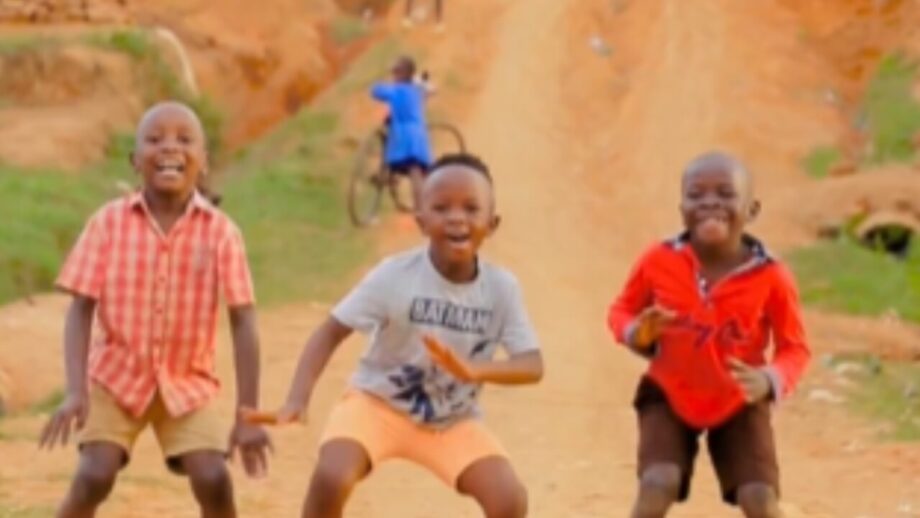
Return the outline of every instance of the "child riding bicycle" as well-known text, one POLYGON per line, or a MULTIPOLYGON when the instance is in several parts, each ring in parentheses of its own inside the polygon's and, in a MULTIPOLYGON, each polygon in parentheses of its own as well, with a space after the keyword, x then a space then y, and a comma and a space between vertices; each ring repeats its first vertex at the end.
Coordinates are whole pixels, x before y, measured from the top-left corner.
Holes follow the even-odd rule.
POLYGON ((372 97, 388 106, 389 114, 386 120, 387 133, 385 155, 385 161, 392 174, 408 176, 412 185, 414 207, 417 207, 421 185, 432 162, 431 147, 426 127, 425 100, 433 91, 427 80, 427 73, 420 80, 416 80, 416 65, 413 59, 407 56, 398 58, 391 69, 393 81, 376 83, 371 90, 372 97))

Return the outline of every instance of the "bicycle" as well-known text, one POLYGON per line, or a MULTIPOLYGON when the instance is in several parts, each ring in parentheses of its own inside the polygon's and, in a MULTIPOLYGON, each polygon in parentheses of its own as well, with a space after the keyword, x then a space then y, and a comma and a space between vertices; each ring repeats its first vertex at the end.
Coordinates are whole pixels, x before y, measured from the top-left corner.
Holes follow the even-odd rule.
MULTIPOLYGON (((384 152, 386 148, 388 127, 384 124, 365 137, 360 146, 352 172, 347 195, 347 206, 352 223, 359 227, 367 226, 375 220, 381 207, 384 189, 388 190, 397 210, 401 212, 412 212, 411 195, 400 191, 400 182, 407 185, 409 181, 399 182, 399 175, 393 173, 387 165, 384 152)), ((459 130, 450 124, 435 122, 427 125, 430 140, 436 155, 465 151, 465 141, 459 130)))

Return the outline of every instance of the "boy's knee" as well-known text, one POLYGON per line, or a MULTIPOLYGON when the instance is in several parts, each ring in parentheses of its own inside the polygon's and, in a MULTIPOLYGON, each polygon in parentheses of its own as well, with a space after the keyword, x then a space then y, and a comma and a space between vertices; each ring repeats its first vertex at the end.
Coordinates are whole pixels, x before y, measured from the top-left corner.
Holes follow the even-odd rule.
POLYGON ((745 515, 750 518, 775 518, 781 516, 779 512, 778 499, 776 491, 769 485, 762 483, 748 483, 739 488, 737 494, 737 499, 738 503, 745 515))
POLYGON ((640 483, 640 488, 642 493, 654 493, 668 496, 674 500, 678 497, 680 489, 682 476, 679 466, 672 464, 654 464, 642 472, 640 483))
POLYGON ((336 499, 343 495, 347 495, 351 490, 363 476, 363 472, 355 466, 339 465, 329 462, 321 462, 314 471, 312 484, 319 493, 336 499))
POLYGON ((223 462, 217 462, 196 466, 187 472, 195 493, 201 503, 210 506, 225 506, 232 502, 232 484, 229 472, 223 462))
POLYGON ((75 478, 73 495, 79 502, 86 503, 97 503, 105 499, 113 487, 120 466, 105 462, 86 461, 80 464, 75 478))
POLYGON ((522 485, 517 485, 517 487, 504 491, 502 496, 491 501, 483 504, 486 518, 523 518, 527 516, 528 506, 528 497, 526 489, 522 485))

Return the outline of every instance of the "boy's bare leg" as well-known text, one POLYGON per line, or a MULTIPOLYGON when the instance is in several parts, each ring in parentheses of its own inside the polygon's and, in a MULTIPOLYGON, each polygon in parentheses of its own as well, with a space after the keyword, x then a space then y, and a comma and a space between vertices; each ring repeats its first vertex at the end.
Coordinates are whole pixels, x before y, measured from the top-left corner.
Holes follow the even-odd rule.
POLYGON ((466 469, 459 478, 457 484, 458 491, 477 500, 486 518, 524 518, 527 514, 528 504, 526 491, 507 459, 497 456, 480 459, 466 469))
POLYGON ((236 518, 236 511, 233 496, 233 490, 231 478, 222 453, 214 451, 197 451, 183 455, 180 459, 184 471, 188 476, 195 497, 201 509, 201 518, 236 518))
POLYGON ((121 447, 112 443, 102 442, 92 442, 84 445, 81 451, 78 469, 67 495, 57 514, 57 518, 94 518, 97 507, 105 500, 112 490, 118 473, 124 462, 126 454, 121 447))
POLYGON ((631 515, 632 518, 663 518, 673 503, 678 499, 681 481, 681 472, 679 466, 672 464, 653 464, 643 472, 640 481, 639 493, 631 515))
POLYGON ((413 204, 413 210, 419 210, 421 203, 421 195, 422 187, 425 177, 424 171, 419 167, 413 166, 410 171, 409 176, 412 188, 413 204))
POLYGON ((357 442, 347 439, 336 439, 328 442, 321 447, 318 461, 313 473, 302 514, 303 518, 342 518, 345 504, 355 485, 367 475, 371 468, 371 462, 365 449, 357 442))
POLYGON ((740 487, 737 494, 738 504, 747 518, 782 518, 783 515, 779 506, 779 499, 777 493, 770 485, 762 483, 748 483, 740 487))

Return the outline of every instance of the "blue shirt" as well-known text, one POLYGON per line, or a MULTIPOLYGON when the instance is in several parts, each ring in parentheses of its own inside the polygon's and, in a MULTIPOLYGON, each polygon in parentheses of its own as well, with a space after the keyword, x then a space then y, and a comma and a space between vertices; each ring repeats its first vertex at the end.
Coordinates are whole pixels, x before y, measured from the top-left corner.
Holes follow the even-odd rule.
POLYGON ((426 127, 425 108, 425 102, 426 92, 422 86, 412 83, 381 83, 374 86, 371 93, 375 99, 388 104, 391 119, 386 152, 386 160, 389 164, 409 160, 415 160, 427 166, 432 163, 430 144, 426 127))

